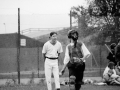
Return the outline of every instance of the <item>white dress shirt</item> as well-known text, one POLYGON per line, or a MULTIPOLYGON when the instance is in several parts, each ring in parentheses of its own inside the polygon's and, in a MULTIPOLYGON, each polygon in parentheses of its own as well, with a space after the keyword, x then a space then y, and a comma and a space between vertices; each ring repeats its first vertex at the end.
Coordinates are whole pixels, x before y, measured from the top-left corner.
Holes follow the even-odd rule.
POLYGON ((61 43, 58 41, 57 41, 55 45, 53 45, 49 42, 51 41, 47 41, 44 45, 42 50, 43 51, 41 52, 46 54, 46 57, 55 57, 53 58, 58 57, 58 53, 62 53, 63 51, 61 43))

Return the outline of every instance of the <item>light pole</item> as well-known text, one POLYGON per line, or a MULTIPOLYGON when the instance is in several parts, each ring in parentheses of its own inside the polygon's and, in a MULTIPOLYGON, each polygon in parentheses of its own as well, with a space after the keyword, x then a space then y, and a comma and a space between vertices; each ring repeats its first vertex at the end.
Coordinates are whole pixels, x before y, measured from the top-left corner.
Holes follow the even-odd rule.
POLYGON ((70 31, 72 28, 72 14, 71 16, 72 12, 70 9, 70 31))
POLYGON ((5 34, 6 32, 6 25, 7 24, 3 23, 5 27, 5 34))
POLYGON ((17 62, 18 68, 17 66, 18 76, 18 84, 20 84, 20 8, 18 8, 18 39, 17 52, 17 62))

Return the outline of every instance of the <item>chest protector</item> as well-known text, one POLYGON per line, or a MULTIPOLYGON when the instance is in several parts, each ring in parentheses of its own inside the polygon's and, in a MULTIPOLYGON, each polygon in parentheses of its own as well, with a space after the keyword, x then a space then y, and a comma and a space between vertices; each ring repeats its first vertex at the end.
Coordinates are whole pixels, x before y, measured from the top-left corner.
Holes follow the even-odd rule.
POLYGON ((77 43, 75 48, 73 44, 72 47, 70 44, 68 47, 70 59, 70 62, 73 63, 79 63, 83 61, 79 58, 83 58, 82 50, 81 46, 82 48, 82 43, 78 42, 77 43))

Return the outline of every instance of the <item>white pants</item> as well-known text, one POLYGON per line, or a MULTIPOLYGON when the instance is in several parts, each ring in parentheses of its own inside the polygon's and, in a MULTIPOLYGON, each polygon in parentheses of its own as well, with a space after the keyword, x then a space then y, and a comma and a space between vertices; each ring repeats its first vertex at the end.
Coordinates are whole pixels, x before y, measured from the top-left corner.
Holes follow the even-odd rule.
POLYGON ((51 77, 51 76, 53 72, 55 83, 56 90, 58 88, 60 88, 59 74, 58 62, 57 58, 56 60, 51 60, 47 58, 46 57, 45 64, 45 74, 47 85, 48 90, 52 90, 51 77))

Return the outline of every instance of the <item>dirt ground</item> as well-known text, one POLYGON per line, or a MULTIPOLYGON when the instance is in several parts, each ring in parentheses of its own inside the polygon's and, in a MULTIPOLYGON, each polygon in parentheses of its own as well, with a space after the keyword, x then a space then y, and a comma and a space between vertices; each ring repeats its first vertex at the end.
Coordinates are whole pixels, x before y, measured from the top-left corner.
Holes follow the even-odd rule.
MULTIPOLYGON (((15 87, 10 86, 4 87, 0 87, 0 90, 47 90, 47 87, 44 85, 29 85, 25 86, 13 86, 15 87)), ((82 85, 82 88, 79 90, 120 90, 120 86, 101 86, 91 85, 87 84, 89 85, 82 85)), ((61 86, 61 90, 69 90, 69 87, 67 86, 61 86)), ((53 90, 55 90, 54 85, 53 86, 53 90)))

